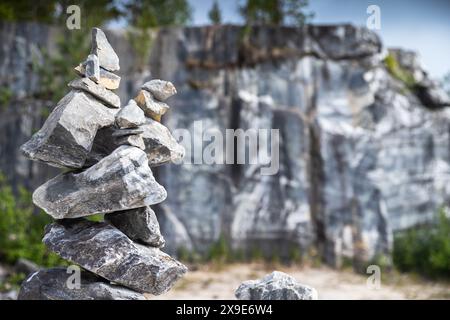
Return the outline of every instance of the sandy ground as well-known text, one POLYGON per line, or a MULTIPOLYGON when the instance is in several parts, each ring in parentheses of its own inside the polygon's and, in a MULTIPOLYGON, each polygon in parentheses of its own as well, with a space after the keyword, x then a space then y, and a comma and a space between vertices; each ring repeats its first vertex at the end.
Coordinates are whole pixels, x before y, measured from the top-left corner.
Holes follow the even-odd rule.
POLYGON ((185 277, 179 281, 171 291, 158 297, 149 296, 148 299, 192 299, 196 300, 217 299, 234 299, 234 291, 244 280, 260 278, 276 269, 290 274, 300 282, 313 287, 318 291, 319 299, 450 299, 450 283, 438 283, 419 279, 410 275, 403 275, 391 273, 387 275, 381 275, 381 289, 371 289, 366 284, 367 276, 355 274, 350 270, 339 271, 324 267, 317 268, 305 267, 285 267, 281 266, 271 267, 260 264, 235 264, 219 268, 211 266, 204 266, 196 270, 192 267, 185 277))

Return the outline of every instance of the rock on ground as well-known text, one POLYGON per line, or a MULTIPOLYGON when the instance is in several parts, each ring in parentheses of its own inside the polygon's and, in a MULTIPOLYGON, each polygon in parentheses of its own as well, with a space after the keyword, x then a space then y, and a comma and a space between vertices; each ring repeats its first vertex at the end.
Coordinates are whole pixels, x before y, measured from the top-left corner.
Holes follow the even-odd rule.
POLYGON ((72 218, 137 208, 162 202, 167 196, 165 189, 155 181, 151 170, 148 165, 145 152, 138 148, 129 146, 121 146, 91 167, 81 172, 71 172, 61 174, 50 180, 35 190, 33 194, 33 202, 39 207, 43 209, 55 219, 72 218))
POLYGON ((259 280, 251 280, 243 282, 238 288, 235 293, 237 299, 242 300, 317 300, 318 296, 317 291, 313 288, 300 284, 292 277, 285 273, 277 271, 275 271, 259 280))
POLYGON ((80 274, 80 288, 75 288, 71 286, 75 284, 71 280, 72 272, 68 273, 66 268, 60 267, 44 270, 39 270, 28 277, 22 284, 18 298, 20 300, 145 300, 145 297, 141 294, 120 286, 111 284, 103 279, 89 272, 83 271, 80 274))
POLYGON ((71 219, 47 225, 43 241, 49 248, 63 258, 73 262, 90 271, 104 278, 139 292, 149 293, 159 295, 169 290, 173 285, 187 270, 185 266, 156 248, 144 246, 136 243, 129 239, 125 234, 106 222, 94 222, 83 219, 71 219))

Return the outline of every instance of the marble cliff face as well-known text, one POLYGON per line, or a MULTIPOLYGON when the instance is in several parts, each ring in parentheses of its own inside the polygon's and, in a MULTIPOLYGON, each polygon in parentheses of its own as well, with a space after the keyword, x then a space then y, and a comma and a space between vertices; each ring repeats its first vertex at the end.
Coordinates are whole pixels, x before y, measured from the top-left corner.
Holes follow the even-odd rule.
MULTIPOLYGON (((249 251, 258 246, 269 256, 275 252, 287 257, 294 249, 302 252, 319 251, 330 265, 339 265, 344 257, 366 262, 390 251, 393 231, 406 228, 432 219, 438 208, 449 200, 448 182, 450 178, 449 127, 450 122, 449 99, 424 71, 414 53, 401 50, 390 50, 400 65, 414 76, 415 87, 411 89, 392 76, 383 61, 387 51, 378 37, 367 29, 346 25, 333 26, 309 26, 302 29, 259 27, 243 40, 241 27, 233 26, 164 29, 159 33, 145 68, 151 71, 151 77, 172 81, 179 93, 168 100, 176 112, 167 111, 162 123, 170 129, 185 128, 192 130, 195 122, 201 119, 205 130, 224 130, 228 128, 274 128, 280 130, 280 171, 274 176, 260 176, 254 165, 168 165, 157 168, 157 181, 167 189, 168 199, 155 208, 169 254, 183 248, 204 251, 222 235, 231 240, 233 247, 249 251)), ((30 164, 14 150, 28 139, 34 126, 40 127, 42 120, 34 114, 45 101, 32 101, 37 106, 25 106, 26 94, 39 86, 39 77, 26 68, 29 54, 49 45, 48 30, 41 30, 40 36, 33 36, 36 28, 15 25, 3 28, 1 36, 11 49, 0 51, 2 78, 15 71, 18 75, 10 84, 18 98, 5 109, 0 120, 1 140, 0 165, 14 183, 26 181, 33 189, 52 175, 38 164, 30 164)), ((124 101, 134 96, 148 73, 136 71, 130 59, 121 62, 121 85, 117 92, 124 101)), ((106 32, 119 57, 127 56, 131 49, 120 32, 106 32)))

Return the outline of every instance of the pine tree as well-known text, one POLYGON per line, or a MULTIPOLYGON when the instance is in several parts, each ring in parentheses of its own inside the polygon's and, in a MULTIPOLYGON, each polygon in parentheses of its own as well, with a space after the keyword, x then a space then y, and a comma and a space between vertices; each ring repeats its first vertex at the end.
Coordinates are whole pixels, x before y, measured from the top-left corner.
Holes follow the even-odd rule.
POLYGON ((211 9, 208 14, 209 18, 212 23, 216 25, 221 24, 222 20, 222 18, 220 8, 217 1, 214 1, 213 5, 211 9))

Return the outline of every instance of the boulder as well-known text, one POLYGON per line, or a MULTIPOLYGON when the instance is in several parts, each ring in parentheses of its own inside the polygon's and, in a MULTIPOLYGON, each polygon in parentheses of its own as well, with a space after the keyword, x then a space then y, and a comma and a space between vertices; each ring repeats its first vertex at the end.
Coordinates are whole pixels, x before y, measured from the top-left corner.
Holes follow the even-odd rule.
POLYGON ((122 108, 116 115, 116 123, 119 128, 134 128, 138 127, 146 122, 146 117, 145 119, 144 111, 138 106, 134 100, 130 100, 127 105, 122 108))
POLYGON ((157 79, 153 79, 143 84, 141 88, 151 93, 156 99, 160 101, 164 101, 168 98, 172 96, 177 93, 175 86, 171 83, 172 82, 157 79))
POLYGON ((187 270, 185 266, 156 248, 144 246, 134 242, 113 226, 105 222, 94 222, 83 219, 71 219, 47 225, 43 241, 49 248, 63 258, 73 262, 94 273, 104 278, 139 292, 159 295, 169 290, 173 285, 187 270))
POLYGON ((151 170, 148 165, 145 152, 138 148, 127 146, 121 146, 93 166, 81 172, 70 172, 61 174, 50 180, 34 191, 33 196, 33 201, 36 205, 44 210, 55 219, 73 218, 136 208, 163 202, 167 195, 165 189, 155 181, 151 170))
POLYGON ((145 207, 112 213, 105 215, 105 221, 108 221, 134 241, 139 241, 147 245, 154 247, 164 247, 165 241, 160 232, 159 224, 156 216, 153 210, 149 206, 145 207))
POLYGON ((145 144, 143 139, 141 135, 129 135, 125 136, 120 136, 115 138, 115 144, 119 146, 122 145, 128 145, 132 146, 137 147, 142 150, 145 150, 145 144))
POLYGON ((155 166, 174 161, 179 161, 184 157, 185 151, 183 147, 175 139, 170 132, 168 128, 153 119, 147 118, 146 123, 140 127, 144 131, 142 135, 145 143, 145 152, 146 152, 151 166, 155 166))
POLYGON ((155 120, 160 122, 162 114, 165 114, 169 107, 166 103, 159 101, 155 100, 151 93, 145 90, 141 90, 135 100, 139 106, 145 113, 145 115, 155 120))
POLYGON ((119 62, 119 58, 110 44, 107 39, 106 36, 102 30, 98 28, 92 28, 92 34, 91 53, 98 56, 100 67, 101 67, 109 71, 116 71, 120 69, 119 62))
POLYGON ((238 288, 235 293, 235 296, 240 300, 317 300, 318 296, 317 292, 314 288, 298 283, 294 278, 287 274, 279 271, 275 271, 259 280, 251 280, 243 282, 238 288))
POLYGON ((89 54, 85 62, 83 64, 85 71, 85 75, 91 80, 97 83, 99 83, 98 82, 100 78, 100 69, 99 60, 97 56, 93 54, 89 54))
MULTIPOLYGON (((118 88, 120 84, 121 78, 121 77, 100 67, 99 79, 96 82, 100 85, 110 90, 114 90, 118 88)), ((77 74, 81 76, 82 77, 86 77, 87 73, 83 64, 81 64, 73 69, 77 72, 77 74)))
POLYGON ((74 89, 82 90, 91 94, 100 100, 104 103, 109 107, 116 108, 120 108, 120 100, 119 96, 102 86, 97 84, 93 81, 88 78, 83 78, 79 79, 75 79, 70 82, 68 86, 74 89))
POLYGON ((64 168, 82 168, 91 148, 98 129, 114 124, 115 119, 116 109, 110 109, 87 93, 79 90, 72 90, 61 100, 52 112, 40 130, 32 136, 33 137, 20 148, 25 156, 33 160, 38 160, 46 163, 52 166, 64 168))
POLYGON ((18 300, 145 300, 144 295, 133 291, 123 287, 111 284, 103 279, 83 270, 80 275, 80 284, 79 288, 71 287, 71 279, 72 273, 68 273, 66 268, 60 267, 50 269, 37 271, 28 277, 23 283, 20 290, 18 300))

